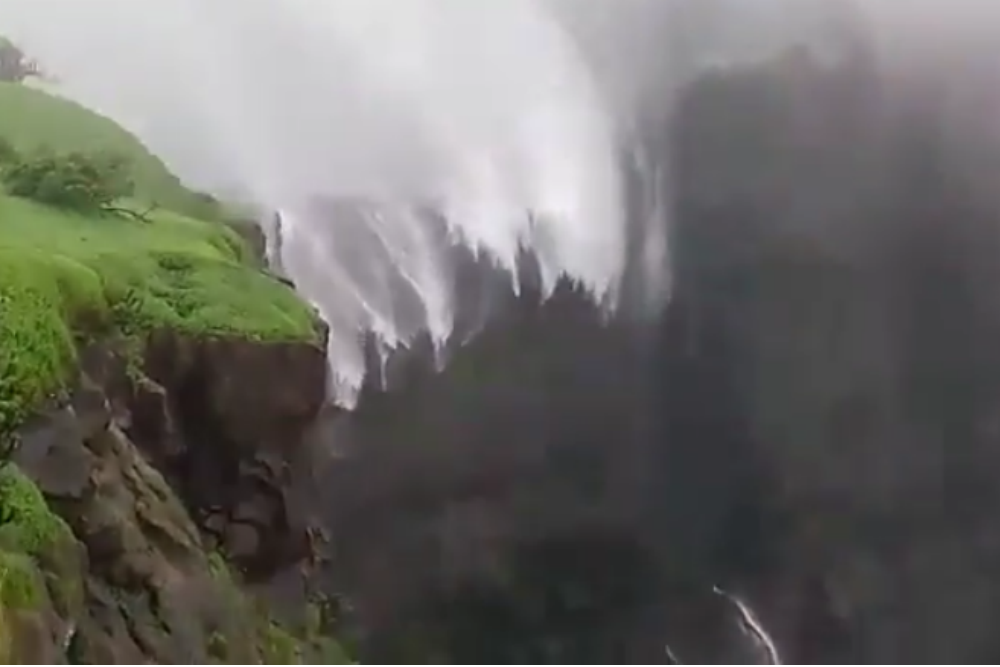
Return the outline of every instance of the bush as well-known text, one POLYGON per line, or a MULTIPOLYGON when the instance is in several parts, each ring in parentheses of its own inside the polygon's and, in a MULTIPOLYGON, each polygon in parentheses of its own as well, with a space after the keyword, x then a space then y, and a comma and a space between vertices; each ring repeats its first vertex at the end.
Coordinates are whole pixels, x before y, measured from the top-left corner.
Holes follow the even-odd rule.
POLYGON ((129 176, 129 166, 126 160, 114 154, 108 153, 85 154, 80 152, 58 154, 46 148, 27 156, 15 157, 3 167, 2 177, 8 193, 14 196, 65 209, 89 213, 111 209, 115 201, 132 194, 134 186, 129 176))
POLYGON ((0 136, 0 168, 14 163, 20 160, 20 154, 11 142, 0 136))

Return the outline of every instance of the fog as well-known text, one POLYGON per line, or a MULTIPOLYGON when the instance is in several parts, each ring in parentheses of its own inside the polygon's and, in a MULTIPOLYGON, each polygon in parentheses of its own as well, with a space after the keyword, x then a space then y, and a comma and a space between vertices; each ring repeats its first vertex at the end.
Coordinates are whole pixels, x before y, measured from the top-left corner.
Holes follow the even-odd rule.
POLYGON ((135 132, 191 182, 213 191, 238 192, 266 209, 282 211, 289 225, 285 263, 302 291, 330 317, 347 312, 356 315, 334 334, 335 369, 357 380, 359 358, 355 343, 357 330, 374 326, 391 343, 402 342, 425 327, 440 341, 450 333, 450 277, 435 268, 444 263, 411 205, 432 202, 468 243, 489 252, 502 265, 512 266, 520 246, 539 238, 550 239, 539 252, 549 285, 563 272, 582 280, 600 299, 613 293, 624 264, 624 225, 614 119, 571 38, 540 2, 525 0, 471 4, 459 0, 415 1, 404 5, 386 0, 272 0, 258 3, 95 0, 4 1, 0 3, 0 20, 8 33, 59 78, 63 92, 113 116, 135 132), (393 260, 366 279, 345 268, 345 258, 373 254, 368 248, 337 245, 336 221, 316 213, 315 198, 359 197, 380 203, 377 239, 393 260), (426 312, 420 321, 399 322, 392 310, 394 275, 414 285, 426 312))
MULTIPOLYGON (((988 47, 1000 8, 989 0, 862 2, 855 13, 850 3, 809 0, 266 0, 0 0, 0 27, 59 79, 54 88, 111 116, 136 133, 193 186, 283 212, 289 229, 285 263, 300 289, 336 325, 330 352, 335 372, 356 386, 362 370, 356 332, 374 327, 392 344, 404 344, 422 329, 446 341, 454 319, 454 279, 443 267, 442 248, 412 209, 414 202, 433 203, 461 239, 510 267, 522 244, 538 253, 548 287, 563 273, 578 279, 602 302, 614 304, 628 260, 628 234, 648 234, 647 246, 661 245, 671 206, 663 201, 644 217, 626 214, 621 163, 644 120, 668 115, 676 86, 705 67, 729 66, 766 55, 801 40, 827 49, 847 27, 866 22, 878 37, 887 69, 926 68, 939 56, 960 57, 971 45, 988 47), (316 212, 315 199, 358 197, 377 204, 371 235, 388 262, 337 235, 338 220, 316 212), (409 284, 422 303, 405 319, 394 309, 394 284, 409 284), (350 267, 367 257, 373 257, 362 273, 350 267)), ((667 281, 660 248, 642 271, 646 285, 667 281)), ((640 173, 653 180, 656 165, 646 159, 640 173)))

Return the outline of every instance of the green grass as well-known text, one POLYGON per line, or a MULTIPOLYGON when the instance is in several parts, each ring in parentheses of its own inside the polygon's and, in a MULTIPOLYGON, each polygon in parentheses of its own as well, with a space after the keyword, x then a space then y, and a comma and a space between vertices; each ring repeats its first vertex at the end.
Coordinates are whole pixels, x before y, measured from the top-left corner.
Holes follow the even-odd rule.
POLYGON ((81 587, 79 562, 74 560, 78 553, 72 548, 75 543, 71 530, 64 520, 51 511, 39 489, 14 465, 4 465, 0 470, 0 606, 6 608, 31 608, 41 603, 45 595, 45 586, 39 565, 47 562, 60 577, 54 583, 66 597, 71 597, 72 589, 81 587))
POLYGON ((19 612, 38 614, 50 609, 64 618, 77 618, 82 609, 84 590, 83 553, 67 523, 51 510, 40 490, 13 463, 0 467, 0 661, 9 664, 19 663, 17 645, 19 612))
POLYGON ((113 122, 77 104, 28 87, 0 82, 0 138, 22 152, 46 146, 56 151, 110 151, 128 158, 136 186, 135 199, 159 204, 147 223, 120 216, 85 217, 6 196, 0 190, 0 442, 28 415, 30 409, 58 391, 72 371, 78 342, 88 336, 113 332, 135 337, 162 327, 190 334, 232 336, 257 340, 306 340, 315 338, 314 315, 292 290, 256 270, 240 235, 221 223, 189 217, 175 211, 211 218, 220 211, 188 189, 132 135, 113 122))
MULTIPOLYGON (((136 184, 135 200, 159 204, 146 221, 111 215, 83 216, 8 196, 0 188, 0 446, 34 409, 59 391, 74 374, 78 345, 100 337, 123 336, 138 342, 145 334, 165 327, 181 334, 265 341, 317 341, 316 315, 290 288, 258 270, 241 235, 222 222, 225 211, 184 187, 140 142, 113 123, 73 103, 24 87, 0 82, 0 138, 22 152, 46 146, 58 152, 112 151, 130 159, 136 184)), ((39 489, 13 465, 0 465, 0 657, 7 661, 14 653, 10 611, 35 607, 48 596, 60 613, 80 608, 83 598, 81 562, 69 526, 49 509, 39 489)), ((293 636, 272 623, 252 627, 245 648, 278 661, 300 657, 302 647, 293 636)), ((209 567, 234 594, 239 592, 224 560, 213 554, 209 567)), ((213 644, 221 652, 226 638, 220 635, 213 644)), ((329 641, 333 656, 340 647, 329 641)))
POLYGON ((164 211, 153 214, 150 224, 122 217, 83 217, 0 195, 0 434, 21 422, 29 409, 57 389, 73 365, 75 346, 81 335, 113 329, 133 336, 164 327, 191 334, 233 336, 257 340, 305 340, 315 338, 314 315, 292 290, 250 266, 243 243, 235 233, 223 225, 196 220, 164 211))
POLYGON ((215 661, 222 664, 315 664, 338 665, 354 664, 337 640, 322 633, 319 613, 313 604, 308 604, 306 624, 286 625, 276 620, 261 601, 241 588, 238 579, 223 556, 215 551, 208 554, 208 567, 219 597, 223 600, 228 610, 226 627, 217 627, 207 638, 206 652, 215 661))
POLYGON ((136 197, 142 200, 156 203, 162 207, 202 218, 215 218, 226 214, 222 207, 206 202, 203 197, 185 187, 160 159, 154 155, 133 135, 111 120, 91 111, 72 101, 51 95, 43 91, 19 84, 0 82, 0 137, 22 152, 47 147, 64 153, 73 152, 111 151, 128 159, 136 186, 136 197))

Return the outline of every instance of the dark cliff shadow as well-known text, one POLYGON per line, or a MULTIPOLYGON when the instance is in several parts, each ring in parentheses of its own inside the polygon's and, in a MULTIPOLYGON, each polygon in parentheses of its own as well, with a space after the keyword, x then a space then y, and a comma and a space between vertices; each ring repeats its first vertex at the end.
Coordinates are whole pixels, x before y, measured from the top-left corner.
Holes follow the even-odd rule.
POLYGON ((415 346, 406 357, 388 360, 388 390, 365 390, 358 411, 342 417, 336 429, 350 453, 325 473, 323 511, 337 549, 330 572, 352 592, 361 625, 372 634, 363 642, 365 658, 383 661, 442 659, 451 662, 613 660, 623 649, 598 627, 610 628, 649 603, 651 555, 636 519, 641 421, 636 408, 644 395, 639 351, 628 328, 608 324, 581 289, 566 281, 544 305, 528 279, 519 298, 511 296, 497 319, 468 344, 449 351, 448 369, 439 374, 427 357, 428 346, 415 346), (560 569, 548 587, 538 585, 560 569), (574 564, 561 559, 574 551, 574 564))
POLYGON ((884 79, 869 53, 831 67, 795 52, 766 66, 723 73, 697 81, 684 97, 671 132, 677 202, 674 242, 676 292, 657 346, 661 432, 649 522, 670 527, 660 535, 667 553, 686 539, 683 555, 749 595, 790 662, 991 661, 998 647, 990 630, 1000 612, 1000 581, 990 563, 996 560, 1000 441, 995 430, 1000 369, 997 350, 1000 205, 993 182, 1000 147, 981 72, 931 71, 905 82, 884 79), (696 503, 709 519, 693 531, 683 508, 696 503))
POLYGON ((1000 152, 977 73, 929 72, 910 81, 886 81, 870 51, 860 47, 853 56, 831 66, 797 50, 768 63, 704 75, 683 91, 675 114, 643 134, 651 153, 670 162, 676 208, 670 235, 675 295, 657 322, 606 318, 569 282, 544 304, 529 287, 520 297, 494 290, 490 321, 469 343, 444 351, 450 364, 438 374, 429 341, 386 363, 388 385, 367 386, 357 412, 339 416, 331 437, 346 455, 321 469, 321 507, 333 546, 325 583, 353 600, 362 660, 464 662, 667 662, 666 645, 685 662, 731 662, 752 659, 732 635, 735 612, 711 592, 717 584, 750 600, 788 662, 993 662, 999 650, 992 631, 1000 614, 1000 530, 994 517, 1000 507, 1000 297, 1000 201, 994 183, 1000 152))

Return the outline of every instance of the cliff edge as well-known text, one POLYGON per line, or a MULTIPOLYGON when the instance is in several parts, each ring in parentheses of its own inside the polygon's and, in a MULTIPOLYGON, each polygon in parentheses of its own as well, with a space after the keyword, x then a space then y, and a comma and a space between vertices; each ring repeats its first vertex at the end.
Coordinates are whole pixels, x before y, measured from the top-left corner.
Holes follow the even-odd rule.
MULTIPOLYGON (((0 439, 4 453, 0 475, 0 657, 5 663, 248 664, 340 663, 347 660, 329 634, 329 614, 319 600, 294 622, 282 622, 245 586, 307 561, 315 550, 302 499, 295 497, 297 459, 305 454, 309 431, 325 401, 327 329, 289 286, 266 274, 239 233, 224 222, 193 217, 191 209, 148 206, 133 198, 115 204, 126 212, 84 212, 0 192, 0 439)), ((61 125, 60 138, 75 124, 89 128, 111 122, 43 93, 5 84, 0 89, 0 137, 30 157, 37 148, 62 160, 64 146, 33 147, 16 121, 18 115, 61 125)), ((172 181, 148 177, 154 160, 136 140, 114 133, 127 161, 141 163, 135 197, 168 192, 170 202, 204 201, 172 181)))

